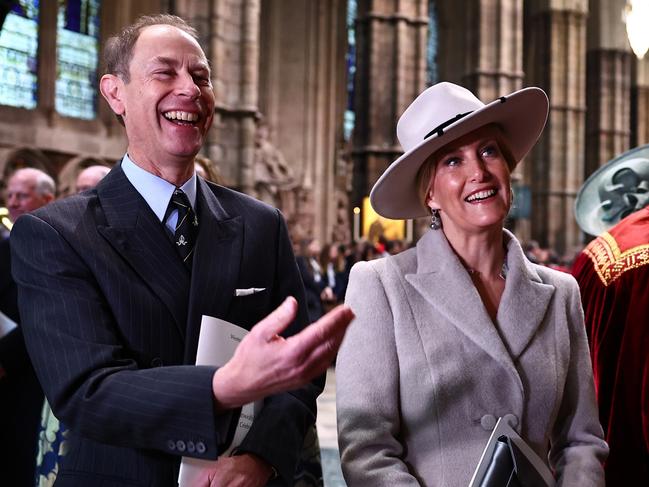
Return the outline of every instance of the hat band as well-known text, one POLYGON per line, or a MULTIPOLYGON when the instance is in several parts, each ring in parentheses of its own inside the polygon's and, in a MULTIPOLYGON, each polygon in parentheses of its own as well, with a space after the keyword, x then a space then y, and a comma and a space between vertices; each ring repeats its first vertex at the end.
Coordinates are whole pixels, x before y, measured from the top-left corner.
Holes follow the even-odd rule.
POLYGON ((474 111, 469 111, 462 113, 458 114, 454 117, 442 123, 434 128, 424 136, 424 141, 432 135, 436 133, 439 138, 444 134, 443 129, 459 120, 473 112, 474 111))

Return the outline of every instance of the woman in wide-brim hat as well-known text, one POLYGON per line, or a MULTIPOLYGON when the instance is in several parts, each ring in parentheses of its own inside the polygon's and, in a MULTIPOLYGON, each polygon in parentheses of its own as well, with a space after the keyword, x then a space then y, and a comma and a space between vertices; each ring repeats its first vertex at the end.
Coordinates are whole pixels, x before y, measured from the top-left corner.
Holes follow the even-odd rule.
POLYGON ((356 315, 339 353, 337 365, 337 400, 339 441, 343 472, 349 486, 467 486, 498 418, 504 418, 548 465, 560 485, 604 485, 601 465, 608 453, 597 414, 590 360, 577 284, 571 276, 528 262, 517 239, 502 226, 512 203, 510 173, 533 146, 542 132, 548 112, 548 99, 539 88, 525 88, 486 105, 465 88, 449 83, 440 83, 427 89, 409 106, 400 119, 396 131, 405 153, 384 172, 370 194, 372 205, 379 214, 389 218, 412 218, 431 215, 431 228, 411 250, 384 259, 359 263, 352 269, 346 299, 356 315))

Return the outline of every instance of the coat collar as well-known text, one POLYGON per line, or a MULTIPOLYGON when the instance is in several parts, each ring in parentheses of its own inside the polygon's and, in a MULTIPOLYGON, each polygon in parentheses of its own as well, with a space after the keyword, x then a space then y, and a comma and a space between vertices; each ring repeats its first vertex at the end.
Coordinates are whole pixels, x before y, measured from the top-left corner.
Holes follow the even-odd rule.
POLYGON ((441 315, 464 333, 467 337, 510 370, 516 373, 514 362, 523 351, 534 335, 546 312, 555 287, 543 283, 533 265, 526 259, 518 242, 510 232, 504 230, 507 247, 507 261, 508 271, 505 289, 498 310, 496 324, 492 322, 470 277, 441 231, 430 231, 421 238, 416 247, 417 264, 416 273, 406 274, 405 278, 425 299, 441 315))

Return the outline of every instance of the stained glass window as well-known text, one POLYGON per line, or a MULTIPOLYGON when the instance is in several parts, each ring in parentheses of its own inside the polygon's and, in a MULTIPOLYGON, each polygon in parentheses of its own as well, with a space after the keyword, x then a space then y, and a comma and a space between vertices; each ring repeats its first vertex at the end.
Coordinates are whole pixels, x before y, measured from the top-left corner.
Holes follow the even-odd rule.
POLYGON ((35 108, 37 104, 38 81, 37 76, 38 25, 39 17, 39 0, 28 1, 22 0, 14 3, 6 17, 0 33, 0 104, 31 109, 35 108))
POLYGON ((347 106, 344 115, 344 136, 346 140, 350 139, 355 123, 354 100, 354 82, 356 67, 355 23, 357 14, 357 0, 348 0, 347 20, 348 48, 346 57, 347 73, 347 106))
POLYGON ((428 10, 429 23, 428 23, 427 56, 427 86, 437 83, 438 79, 437 53, 438 51, 438 32, 437 13, 434 0, 430 0, 428 10))
POLYGON ((101 0, 59 0, 57 23, 57 73, 55 93, 55 107, 57 112, 63 115, 85 119, 93 119, 96 114, 97 92, 97 74, 99 39, 99 12, 101 0))

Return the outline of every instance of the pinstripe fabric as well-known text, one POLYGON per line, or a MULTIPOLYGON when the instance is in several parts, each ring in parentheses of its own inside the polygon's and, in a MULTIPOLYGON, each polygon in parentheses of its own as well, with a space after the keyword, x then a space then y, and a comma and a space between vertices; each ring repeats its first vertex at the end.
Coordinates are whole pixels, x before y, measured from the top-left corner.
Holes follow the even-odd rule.
MULTIPOLYGON (((191 275, 183 265, 158 219, 117 166, 92 193, 66 198, 18 220, 12 232, 13 272, 19 287, 19 302, 28 349, 54 413, 73 431, 69 453, 64 459, 56 486, 97 485, 127 485, 174 486, 179 456, 178 442, 205 445, 205 453, 183 451, 182 454, 214 459, 232 424, 231 414, 215 416, 211 391, 213 368, 186 366, 194 363, 201 314, 210 314, 250 328, 291 293, 301 302, 300 315, 288 333, 298 331, 306 322, 302 289, 283 220, 277 211, 241 194, 199 180, 197 212, 201 222, 191 275), (264 287, 268 292, 234 298, 235 288, 264 287)), ((285 480, 292 477, 304 433, 315 417, 315 399, 323 384, 317 383, 295 392, 270 397, 241 449, 257 453, 275 466, 285 480)))

